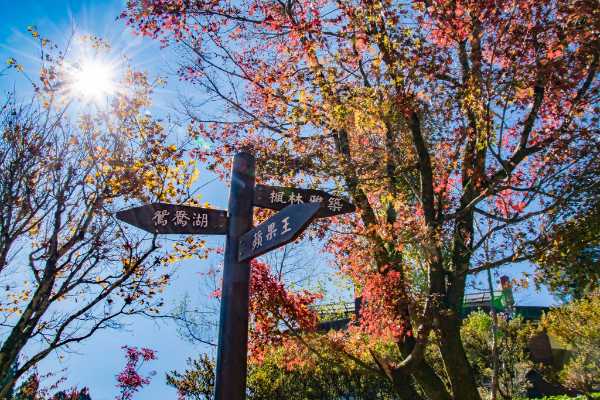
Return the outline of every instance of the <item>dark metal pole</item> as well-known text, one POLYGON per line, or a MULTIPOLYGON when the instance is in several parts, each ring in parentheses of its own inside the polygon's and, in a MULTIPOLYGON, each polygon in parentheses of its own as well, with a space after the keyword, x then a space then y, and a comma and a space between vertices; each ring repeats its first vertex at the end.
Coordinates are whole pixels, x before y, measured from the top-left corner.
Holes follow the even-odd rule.
POLYGON ((238 242, 240 237, 252 229, 253 217, 253 203, 255 180, 255 159, 253 155, 248 153, 239 153, 233 158, 228 212, 229 216, 227 229, 220 315, 215 384, 215 400, 244 400, 246 395, 246 384, 250 280, 250 260, 238 262, 238 242))

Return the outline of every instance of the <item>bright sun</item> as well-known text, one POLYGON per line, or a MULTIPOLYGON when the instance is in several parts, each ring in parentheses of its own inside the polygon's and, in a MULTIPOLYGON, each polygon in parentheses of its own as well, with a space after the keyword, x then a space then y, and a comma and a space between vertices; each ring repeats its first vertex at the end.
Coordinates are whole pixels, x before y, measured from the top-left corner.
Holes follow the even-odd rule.
POLYGON ((94 63, 88 63, 90 64, 85 64, 75 73, 74 80, 74 89, 79 93, 85 97, 92 98, 99 98, 105 93, 110 93, 112 86, 112 75, 110 69, 106 66, 94 63))

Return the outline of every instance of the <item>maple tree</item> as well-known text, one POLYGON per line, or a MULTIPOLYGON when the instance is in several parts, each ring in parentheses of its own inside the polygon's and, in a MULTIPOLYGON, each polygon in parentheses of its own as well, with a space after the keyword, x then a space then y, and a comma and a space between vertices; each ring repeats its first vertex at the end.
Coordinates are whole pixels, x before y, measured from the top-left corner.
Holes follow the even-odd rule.
MULTIPOLYGON (((19 378, 49 354, 73 351, 76 344, 91 337, 97 330, 123 327, 125 317, 133 315, 157 315, 163 302, 158 297, 171 277, 169 262, 182 257, 181 248, 186 250, 186 256, 204 256, 203 242, 192 238, 176 242, 174 249, 165 249, 156 236, 143 234, 120 223, 115 217, 116 211, 136 205, 157 201, 198 204, 190 187, 198 175, 191 161, 184 161, 184 148, 171 140, 169 128, 146 113, 157 80, 131 67, 126 58, 115 62, 123 68, 115 70, 122 76, 113 79, 114 89, 103 102, 93 102, 72 86, 73 77, 85 66, 85 59, 79 60, 39 34, 36 27, 31 27, 31 35, 38 40, 42 64, 40 80, 33 83, 32 101, 21 103, 17 92, 10 92, 0 111, 0 279, 2 283, 0 345, 0 398, 4 397, 19 378), (21 360, 16 370, 11 370, 17 360, 21 360)), ((110 46, 102 39, 87 37, 73 40, 70 45, 81 47, 84 56, 97 60, 110 56, 110 46)), ((25 73, 14 58, 8 63, 11 69, 25 73)))
MULTIPOLYGON (((202 278, 195 290, 194 298, 187 292, 183 295, 179 304, 170 312, 170 316, 178 326, 178 331, 184 339, 196 344, 201 343, 213 346, 217 345, 218 318, 220 306, 221 269, 211 267, 208 271, 200 274, 202 278)), ((285 288, 304 287, 309 287, 314 290, 324 287, 325 283, 319 277, 319 269, 315 267, 316 257, 312 247, 301 242, 287 244, 284 248, 276 250, 261 257, 261 260, 270 266, 271 274, 282 277, 285 288)))
POLYGON ((118 400, 130 400, 137 391, 150 383, 150 378, 157 373, 154 371, 150 372, 146 378, 140 376, 138 372, 144 363, 145 362, 158 359, 157 358, 153 350, 145 348, 137 349, 137 347, 133 347, 123 346, 122 348, 126 350, 126 355, 127 363, 124 371, 123 371, 116 376, 118 382, 117 387, 121 390, 121 394, 115 398, 118 400))
POLYGON ((600 14, 595 0, 530 0, 511 2, 445 0, 397 2, 386 0, 256 0, 240 3, 217 0, 130 0, 122 17, 141 34, 151 36, 176 49, 180 57, 180 77, 199 88, 204 97, 183 103, 194 123, 189 132, 212 145, 197 149, 197 157, 225 176, 231 154, 243 149, 256 154, 260 181, 295 186, 332 188, 358 206, 359 214, 321 222, 311 232, 327 241, 324 249, 336 255, 334 264, 366 301, 360 322, 348 332, 311 337, 315 343, 294 334, 296 326, 305 329, 317 319, 306 304, 310 297, 280 293, 275 280, 268 284, 278 296, 256 304, 252 337, 254 352, 276 339, 288 346, 297 346, 297 358, 316 351, 333 361, 348 360, 350 369, 387 378, 402 399, 421 399, 415 382, 429 399, 480 399, 477 384, 460 336, 463 297, 468 278, 489 269, 539 258, 534 243, 547 238, 553 227, 571 218, 598 183, 589 177, 598 169, 600 14), (423 358, 432 330, 436 333, 450 388, 423 358), (403 359, 393 363, 375 347, 378 339, 394 340, 403 359), (280 330, 282 320, 291 325, 286 333, 280 330))

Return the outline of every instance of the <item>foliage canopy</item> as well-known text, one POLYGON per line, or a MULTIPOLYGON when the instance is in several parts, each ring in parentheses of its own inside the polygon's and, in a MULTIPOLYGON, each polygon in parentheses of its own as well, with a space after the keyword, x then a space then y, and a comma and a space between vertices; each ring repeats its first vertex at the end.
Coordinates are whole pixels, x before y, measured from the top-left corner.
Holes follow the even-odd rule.
MULTIPOLYGON (((421 399, 414 382, 432 399, 480 399, 476 382, 460 337, 462 303, 468 277, 488 269, 536 258, 535 242, 546 238, 556 224, 570 219, 598 182, 590 178, 598 169, 600 14, 595 0, 534 0, 511 2, 478 1, 296 0, 285 1, 255 0, 242 3, 214 0, 131 0, 123 16, 140 34, 152 36, 180 51, 180 75, 206 93, 205 102, 189 101, 184 106, 196 123, 192 133, 215 145, 196 154, 225 175, 230 154, 245 148, 259 156, 260 180, 292 185, 332 187, 356 203, 360 214, 322 223, 314 232, 327 240, 326 249, 336 255, 335 265, 365 298, 364 316, 355 330, 331 338, 331 350, 323 356, 344 357, 358 364, 354 367, 387 378, 402 399, 421 399), (441 354, 451 386, 451 393, 423 358, 432 329, 439 337, 441 354), (361 333, 394 340, 404 360, 391 363, 366 340, 359 340, 361 333), (413 285, 413 277, 426 275, 423 285, 413 285), (212 101, 219 107, 210 113, 212 101)), ((290 323, 289 296, 280 299, 262 303, 271 317, 290 323)))

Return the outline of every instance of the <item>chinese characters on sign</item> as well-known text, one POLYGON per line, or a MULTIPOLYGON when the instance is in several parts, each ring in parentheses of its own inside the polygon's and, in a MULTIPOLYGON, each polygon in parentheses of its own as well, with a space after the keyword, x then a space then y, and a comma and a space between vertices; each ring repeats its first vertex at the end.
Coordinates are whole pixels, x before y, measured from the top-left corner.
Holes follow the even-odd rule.
MULTIPOLYGON (((204 213, 192 213, 193 216, 192 225, 196 227, 208 227, 208 214, 204 213)), ((190 219, 187 215, 187 212, 183 210, 177 210, 175 213, 175 217, 171 221, 176 225, 185 226, 190 219)), ((155 212, 153 219, 155 225, 166 226, 168 222, 166 216, 170 214, 167 210, 160 210, 155 212)))
POLYGON ((328 201, 328 208, 333 211, 340 211, 342 208, 341 199, 336 197, 330 197, 328 201))
POLYGON ((151 219, 153 220, 155 225, 159 225, 164 226, 168 223, 165 217, 169 214, 167 210, 163 210, 161 211, 156 211, 154 217, 151 219))
POLYGON ((254 198, 253 202, 254 206, 267 208, 275 210, 283 210, 286 206, 313 203, 322 203, 325 205, 316 218, 321 218, 344 214, 356 211, 356 207, 342 198, 317 189, 308 189, 260 185, 255 186, 254 198))
POLYGON ((193 213, 194 217, 193 224, 194 226, 203 227, 208 227, 208 214, 193 213))
MULTIPOLYGON (((282 203, 287 204, 289 201, 289 204, 301 204, 305 202, 302 199, 302 194, 291 193, 288 200, 284 200, 285 191, 272 191, 270 194, 270 199, 271 203, 282 203)), ((319 202, 323 200, 317 200, 317 196, 312 196, 309 202, 319 202)))
POLYGON ((313 203, 314 202, 323 202, 323 197, 315 195, 311 195, 313 196, 310 196, 309 202, 313 203))
POLYGON ((175 216, 172 220, 176 226, 177 225, 186 226, 187 222, 190 218, 188 217, 186 212, 182 210, 179 210, 175 212, 175 216))
POLYGON ((183 206, 161 203, 155 203, 132 209, 121 211, 117 213, 117 218, 152 233, 173 234, 226 234, 227 212, 222 210, 211 209, 189 206, 183 206))
MULTIPOLYGON (((292 192, 287 200, 284 200, 285 191, 272 191, 270 194, 270 202, 273 203, 296 204, 300 204, 304 203, 301 193, 296 193, 292 192)), ((332 211, 340 211, 342 208, 342 199, 337 197, 329 197, 327 208, 332 211)), ((323 202, 323 197, 316 195, 311 195, 307 202, 312 203, 318 203, 323 202)))
POLYGON ((258 231, 254 233, 253 237, 252 250, 256 249, 257 248, 262 247, 262 232, 263 231, 259 230, 258 231))
POLYGON ((302 203, 289 205, 281 211, 244 235, 240 238, 238 260, 242 260, 252 258, 281 246, 297 238, 317 215, 326 205, 322 202, 316 203, 302 203))
MULTIPOLYGON (((259 229, 254 232, 253 239, 252 250, 262 247, 263 243, 263 233, 261 229, 259 229)), ((267 230, 266 238, 268 246, 268 242, 275 239, 277 235, 276 222, 266 224, 267 230)), ((280 221, 282 226, 281 227, 281 236, 291 231, 291 229, 289 226, 289 216, 280 221)))
POLYGON ((267 238, 267 240, 271 240, 276 236, 277 230, 276 228, 275 230, 275 223, 272 223, 268 225, 268 231, 266 236, 267 238))
POLYGON ((282 235, 292 230, 289 227, 289 217, 287 217, 282 220, 283 224, 283 228, 282 235))
POLYGON ((287 203, 283 199, 284 192, 277 192, 273 191, 270 195, 270 199, 271 203, 287 203))

